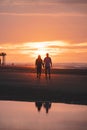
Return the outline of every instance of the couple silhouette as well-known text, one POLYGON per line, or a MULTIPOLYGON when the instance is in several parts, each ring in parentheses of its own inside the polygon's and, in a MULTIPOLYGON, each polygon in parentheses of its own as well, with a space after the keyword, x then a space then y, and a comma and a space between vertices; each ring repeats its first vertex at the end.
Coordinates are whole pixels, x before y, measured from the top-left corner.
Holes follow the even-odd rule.
POLYGON ((51 108, 51 102, 46 101, 46 102, 37 101, 36 103, 35 101, 35 106, 36 106, 39 113, 43 105, 44 109, 45 107, 46 113, 48 113, 50 108, 51 108))
POLYGON ((46 80, 48 76, 50 80, 51 71, 50 73, 52 65, 52 61, 51 58, 50 58, 48 53, 46 53, 46 56, 43 61, 40 55, 38 55, 38 57, 35 62, 35 64, 37 72, 37 78, 39 78, 40 79, 42 71, 42 65, 44 69, 45 67, 45 74, 46 80))

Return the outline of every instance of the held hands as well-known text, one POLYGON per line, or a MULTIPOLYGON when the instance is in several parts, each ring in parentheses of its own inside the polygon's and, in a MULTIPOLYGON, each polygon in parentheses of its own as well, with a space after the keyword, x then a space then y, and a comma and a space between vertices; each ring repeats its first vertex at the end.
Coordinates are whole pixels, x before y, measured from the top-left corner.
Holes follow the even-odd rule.
POLYGON ((44 69, 44 62, 42 65, 44 69))

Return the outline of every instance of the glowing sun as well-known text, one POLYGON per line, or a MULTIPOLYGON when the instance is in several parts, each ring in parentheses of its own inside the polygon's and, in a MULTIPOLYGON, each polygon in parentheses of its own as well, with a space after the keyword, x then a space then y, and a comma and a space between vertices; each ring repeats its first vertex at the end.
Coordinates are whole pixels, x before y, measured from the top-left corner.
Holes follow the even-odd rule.
POLYGON ((36 43, 34 47, 36 48, 35 55, 36 56, 41 55, 41 57, 44 57, 46 55, 47 51, 47 45, 44 43, 36 43))

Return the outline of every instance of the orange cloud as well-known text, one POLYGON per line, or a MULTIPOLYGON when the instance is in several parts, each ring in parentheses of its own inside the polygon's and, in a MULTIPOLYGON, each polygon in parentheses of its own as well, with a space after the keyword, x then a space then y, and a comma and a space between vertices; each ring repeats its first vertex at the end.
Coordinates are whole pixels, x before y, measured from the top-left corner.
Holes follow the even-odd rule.
POLYGON ((34 63, 34 61, 38 54, 39 54, 44 58, 46 53, 48 52, 52 58, 55 64, 55 62, 69 62, 71 62, 69 61, 76 62, 86 62, 87 52, 87 43, 72 44, 67 42, 59 41, 46 41, 44 42, 34 42, 22 43, 21 45, 19 44, 11 45, 13 44, 8 44, 0 45, 0 52, 4 52, 3 51, 7 53, 7 58, 10 63, 11 61, 18 62, 24 62, 24 63, 28 62, 27 58, 28 60, 29 58, 29 62, 34 63))

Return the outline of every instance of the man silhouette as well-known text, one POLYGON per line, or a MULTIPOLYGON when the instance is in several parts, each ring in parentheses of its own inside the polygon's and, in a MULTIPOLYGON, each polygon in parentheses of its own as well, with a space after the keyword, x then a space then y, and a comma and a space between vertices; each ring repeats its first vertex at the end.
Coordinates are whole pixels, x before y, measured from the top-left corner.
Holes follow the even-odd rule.
POLYGON ((52 62, 51 58, 50 58, 48 53, 46 53, 46 57, 44 59, 45 72, 46 80, 47 78, 47 74, 49 74, 49 80, 50 78, 50 71, 52 66, 52 62))
POLYGON ((50 108, 51 108, 51 102, 46 101, 46 103, 45 101, 43 105, 46 111, 46 113, 48 113, 50 108))

